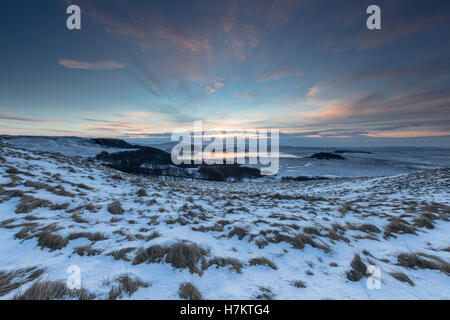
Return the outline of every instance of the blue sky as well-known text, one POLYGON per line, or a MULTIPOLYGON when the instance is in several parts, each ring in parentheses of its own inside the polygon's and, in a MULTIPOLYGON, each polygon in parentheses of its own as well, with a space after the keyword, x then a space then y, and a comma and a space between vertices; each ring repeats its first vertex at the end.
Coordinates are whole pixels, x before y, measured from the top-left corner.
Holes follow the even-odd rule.
POLYGON ((130 138, 158 138, 178 128, 192 128, 194 120, 202 120, 206 129, 279 128, 285 137, 310 145, 392 144, 450 146, 450 3, 446 1, 340 1, 324 0, 154 1, 16 0, 2 2, 0 13, 0 134, 100 136, 130 138), (82 12, 82 30, 71 31, 66 28, 66 8, 71 3, 79 5, 82 12), (380 5, 382 17, 382 30, 367 30, 365 9, 371 4, 380 5))

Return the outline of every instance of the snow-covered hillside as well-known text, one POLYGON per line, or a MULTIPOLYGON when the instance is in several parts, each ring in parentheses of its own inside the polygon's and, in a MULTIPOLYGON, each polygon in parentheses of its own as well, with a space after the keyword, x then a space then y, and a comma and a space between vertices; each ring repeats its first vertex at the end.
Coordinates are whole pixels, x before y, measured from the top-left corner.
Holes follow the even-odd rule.
POLYGON ((229 299, 448 299, 450 295, 450 199, 449 194, 450 174, 448 169, 438 169, 394 177, 345 179, 300 183, 220 183, 201 181, 170 182, 128 175, 86 161, 39 151, 30 151, 0 144, 0 299, 20 298, 173 299, 188 298, 229 299), (74 265, 80 268, 82 290, 70 290, 63 286, 69 276, 67 268, 74 265), (366 266, 380 267, 380 289, 370 289, 367 284, 366 266))
POLYGON ((20 148, 24 148, 28 150, 43 151, 58 153, 68 156, 85 158, 94 157, 100 153, 105 151, 111 153, 123 151, 137 150, 133 149, 113 148, 100 145, 92 139, 77 137, 56 137, 34 136, 0 136, 0 142, 6 143, 20 148))

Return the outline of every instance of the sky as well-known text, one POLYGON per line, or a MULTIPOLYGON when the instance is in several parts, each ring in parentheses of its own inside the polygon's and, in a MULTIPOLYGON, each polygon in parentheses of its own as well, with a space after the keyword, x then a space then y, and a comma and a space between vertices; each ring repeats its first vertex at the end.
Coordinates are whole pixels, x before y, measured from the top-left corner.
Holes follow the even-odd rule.
POLYGON ((203 121, 203 127, 210 130, 276 128, 293 144, 313 146, 346 145, 450 146, 450 1, 398 0, 394 1, 366 0, 200 0, 179 1, 55 0, 4 0, 0 6, 0 134, 102 137, 164 141, 177 128, 191 129, 195 121, 203 121), (71 3, 81 7, 81 30, 70 30, 66 28, 67 8, 71 3), (381 30, 368 30, 366 8, 374 3, 381 8, 381 30))

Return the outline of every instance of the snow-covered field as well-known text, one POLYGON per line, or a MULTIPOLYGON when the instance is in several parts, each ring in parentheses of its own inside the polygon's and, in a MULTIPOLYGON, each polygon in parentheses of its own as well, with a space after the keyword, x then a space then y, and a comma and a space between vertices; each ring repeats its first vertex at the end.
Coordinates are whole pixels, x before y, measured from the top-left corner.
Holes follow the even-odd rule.
MULTIPOLYGON (((60 155, 37 151, 29 151, 7 145, 0 145, 0 299, 8 299, 33 296, 38 286, 52 281, 65 283, 69 275, 66 270, 72 265, 79 267, 85 297, 100 299, 116 298, 129 299, 178 299, 189 296, 211 299, 450 299, 450 224, 449 169, 436 169, 388 177, 343 179, 301 183, 221 183, 202 181, 164 181, 128 175, 88 162, 60 155), (367 284, 377 282, 364 272, 371 264, 379 268, 380 289, 371 289, 367 284), (185 282, 191 283, 193 287, 181 286, 185 282)), ((56 298, 76 298, 80 294, 60 287, 56 298)))

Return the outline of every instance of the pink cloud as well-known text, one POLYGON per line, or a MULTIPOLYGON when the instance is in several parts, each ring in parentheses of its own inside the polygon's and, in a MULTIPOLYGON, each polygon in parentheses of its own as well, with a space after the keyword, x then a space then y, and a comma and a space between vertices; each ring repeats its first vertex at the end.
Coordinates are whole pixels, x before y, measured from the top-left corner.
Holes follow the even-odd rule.
POLYGON ((321 88, 317 85, 314 86, 309 90, 307 95, 309 96, 307 97, 314 97, 318 95, 321 90, 321 88))

